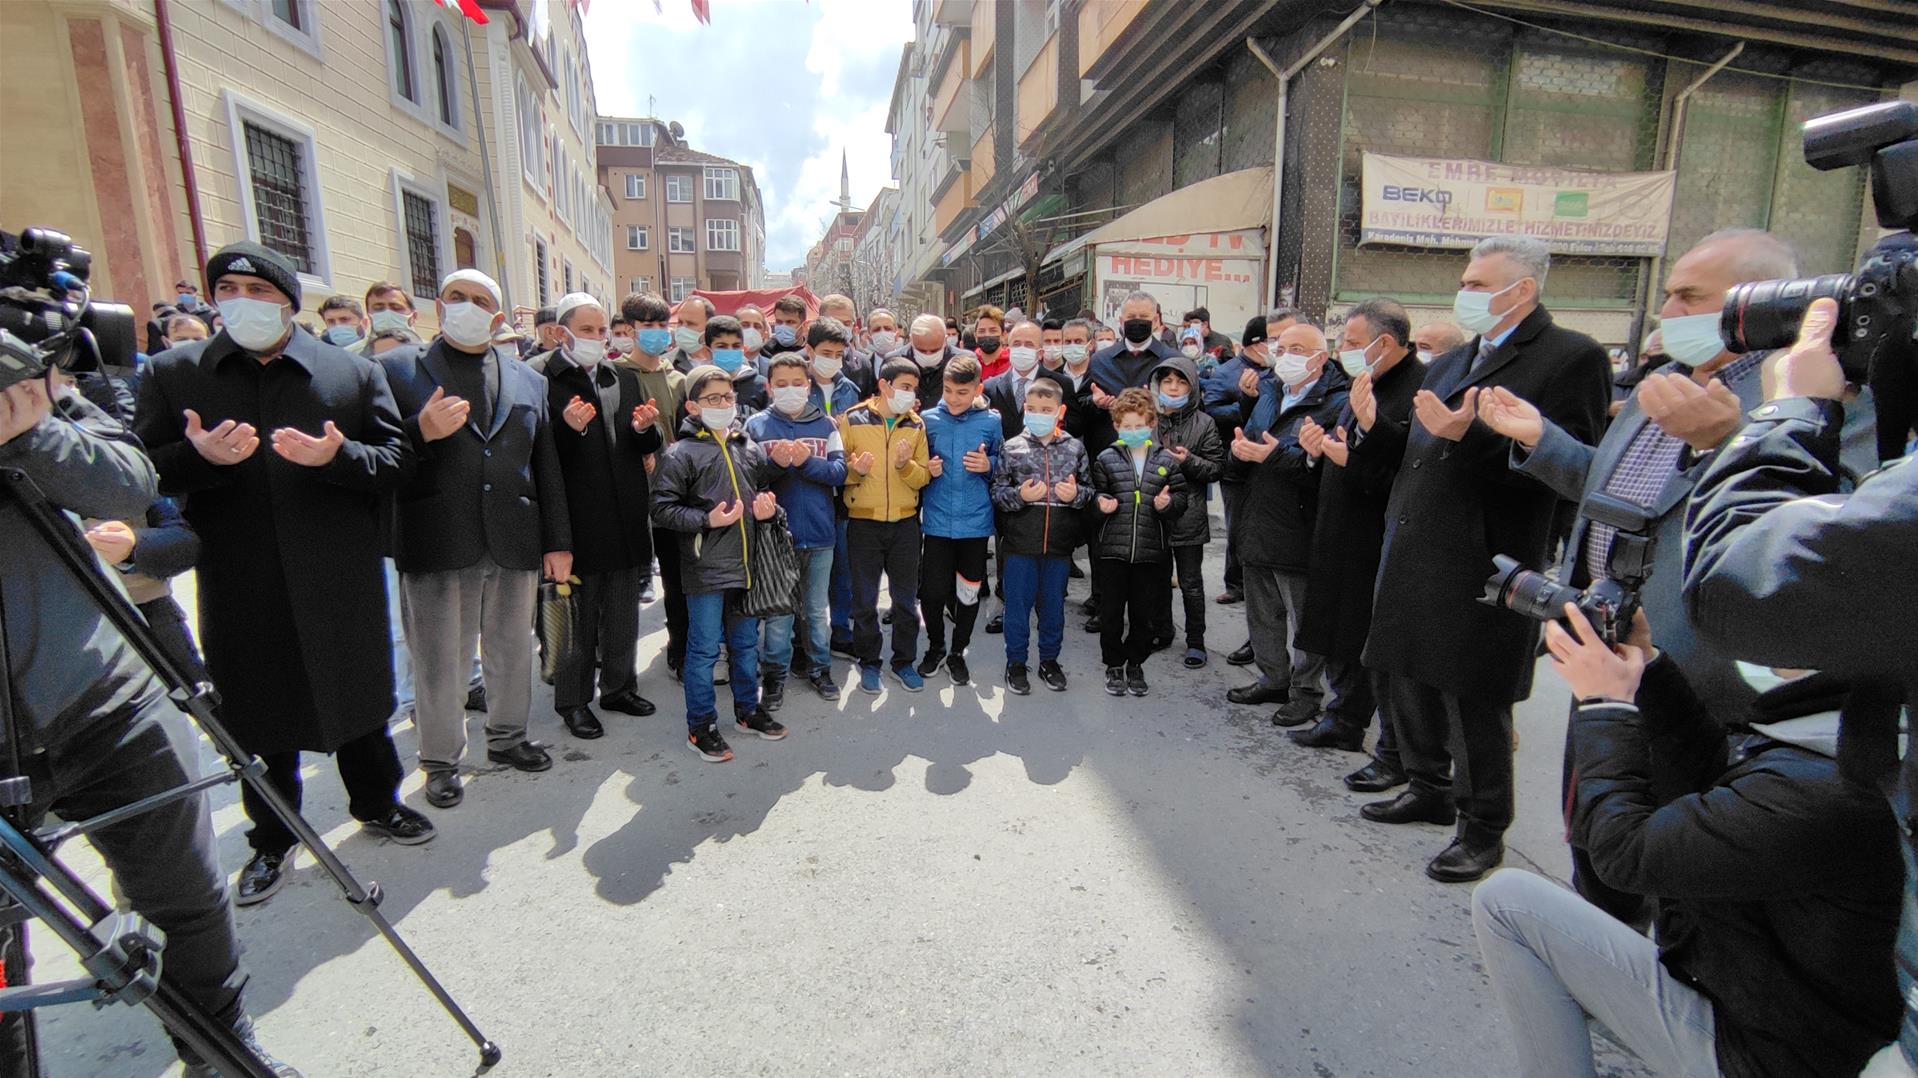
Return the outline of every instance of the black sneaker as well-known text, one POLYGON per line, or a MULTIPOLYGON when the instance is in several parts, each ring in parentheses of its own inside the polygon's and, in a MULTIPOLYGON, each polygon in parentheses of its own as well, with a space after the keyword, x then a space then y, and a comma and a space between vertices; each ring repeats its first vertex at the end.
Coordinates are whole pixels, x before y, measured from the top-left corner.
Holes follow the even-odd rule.
POLYGON ((390 811, 377 820, 361 821, 362 829, 377 836, 386 838, 402 845, 418 845, 430 841, 437 834, 434 826, 422 813, 403 805, 395 805, 390 811))
POLYGON ((760 706, 767 712, 775 712, 783 708, 784 698, 784 679, 768 679, 762 683, 761 700, 760 706))
POLYGON ((1143 697, 1148 694, 1149 688, 1143 673, 1142 666, 1137 663, 1129 663, 1125 670, 1125 683, 1127 691, 1132 695, 1138 697, 1143 697))
POLYGON ((733 757, 732 752, 718 730, 715 722, 709 721, 689 729, 688 742, 690 749, 706 761, 715 763, 730 761, 733 757))
POLYGON ((1109 695, 1118 696, 1126 695, 1126 683, 1125 670, 1123 666, 1108 666, 1106 670, 1105 690, 1109 695))
MULTIPOLYGON (((241 1044, 259 1058, 273 1078, 302 1078, 301 1072, 291 1065, 277 1059, 267 1052, 260 1043, 249 1019, 243 1018, 244 1028, 236 1027, 235 1032, 238 1036, 241 1044)), ((184 1054, 182 1060, 183 1065, 182 1078, 219 1078, 219 1072, 209 1063, 202 1061, 190 1063, 184 1054)))
POLYGON ((771 718, 766 709, 762 706, 746 711, 736 711, 736 728, 743 733, 755 734, 764 740, 783 740, 788 734, 787 728, 771 718))
POLYGON ((840 698, 840 689, 834 680, 829 670, 823 667, 808 678, 809 683, 823 700, 836 701, 840 698))
POLYGON ((1030 695, 1031 689, 1027 674, 1027 667, 1023 664, 1008 664, 1005 674, 1008 691, 1016 695, 1030 695))
POLYGON ((1059 692, 1066 691, 1068 686, 1066 676, 1056 660, 1042 660, 1038 669, 1039 678, 1049 689, 1059 692))
POLYGON ((1004 630, 1003 627, 1004 623, 1003 614, 994 614, 989 620, 985 628, 986 634, 997 635, 1002 634, 1004 630))
POLYGON ((472 712, 486 713, 488 709, 487 689, 483 684, 471 686, 465 703, 464 710, 472 712))
POLYGON ((947 652, 942 648, 933 647, 929 649, 917 666, 918 673, 923 677, 929 677, 937 672, 945 658, 947 652))
POLYGON ((963 655, 955 653, 948 656, 945 661, 946 668, 954 685, 959 686, 969 685, 970 681, 969 667, 963 655))
POLYGON ((256 852, 243 868, 238 878, 233 901, 236 906, 248 906, 264 902, 278 892, 284 885, 291 866, 292 849, 281 853, 256 852))

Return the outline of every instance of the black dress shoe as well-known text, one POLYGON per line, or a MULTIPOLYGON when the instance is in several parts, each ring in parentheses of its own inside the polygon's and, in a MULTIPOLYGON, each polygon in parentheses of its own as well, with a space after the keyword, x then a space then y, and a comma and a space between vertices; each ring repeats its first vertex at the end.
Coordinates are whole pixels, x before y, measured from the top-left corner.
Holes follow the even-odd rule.
POLYGON ((1409 783, 1409 778, 1403 771, 1374 759, 1368 764, 1344 778, 1344 783, 1349 790, 1362 793, 1378 793, 1409 783))
POLYGON ((657 709, 655 704, 641 696, 635 691, 628 690, 609 696, 601 696, 599 700, 600 707, 607 710, 635 716, 644 717, 654 715, 657 709))
POLYGON ((988 622, 985 628, 985 632, 989 634, 996 635, 1003 633, 1003 614, 994 614, 988 622))
POLYGON ((1389 801, 1372 802, 1361 806, 1361 816, 1370 821, 1389 824, 1424 823, 1451 825, 1456 821, 1456 809, 1447 795, 1408 789, 1389 801))
POLYGON ((1504 852, 1502 841, 1485 844, 1473 844, 1462 838, 1457 838, 1426 866, 1426 874, 1439 882, 1457 883, 1477 881, 1501 864, 1504 852))
POLYGON ((279 853, 256 852, 243 868, 239 876, 233 902, 238 906, 248 906, 264 902, 284 886, 290 863, 291 850, 279 853))
MULTIPOLYGON (((549 770, 552 765, 551 757, 545 750, 527 742, 522 742, 507 750, 494 750, 489 748, 487 755, 489 761, 510 766, 519 771, 533 773, 549 770)), ((586 711, 586 715, 591 715, 590 711, 586 711)))
POLYGON ((482 684, 470 688, 465 704, 465 710, 468 711, 484 713, 488 711, 488 704, 486 687, 482 684))
POLYGON ((1227 696, 1228 701, 1235 704, 1256 705, 1271 703, 1284 703, 1289 697, 1289 690, 1282 688, 1277 688, 1254 683, 1250 685, 1236 687, 1228 691, 1227 696))
POLYGON ((1083 626, 1084 630, 1089 633, 1097 633, 1101 631, 1101 618, 1097 613, 1089 615, 1083 626))
POLYGON ((1270 719, 1274 726, 1284 728, 1299 727, 1315 721, 1320 717, 1316 708, 1309 705, 1296 705, 1289 703, 1277 710, 1270 719))
POLYGON ((441 808, 448 808, 456 806, 463 800, 463 786, 456 771, 446 770, 437 770, 428 773, 425 789, 425 797, 430 806, 441 808))
POLYGON ((1215 602, 1221 605, 1233 605, 1243 601, 1243 593, 1240 589, 1228 589, 1215 598, 1215 602))
POLYGON ((559 711, 559 715, 568 729, 574 736, 588 740, 600 738, 604 733, 603 726, 594 712, 586 706, 559 711))
POLYGON ((1289 739, 1305 747, 1338 749, 1355 752, 1364 752, 1364 729, 1355 729, 1328 716, 1321 718, 1311 729, 1295 731, 1288 734, 1289 739))
POLYGON ((1228 665, 1241 666, 1251 665, 1255 660, 1254 652, 1249 642, 1230 653, 1227 658, 1228 665))
POLYGON ((405 805, 396 804, 377 819, 360 821, 362 829, 368 833, 385 838, 402 845, 421 845, 436 837, 436 828, 424 815, 405 805))

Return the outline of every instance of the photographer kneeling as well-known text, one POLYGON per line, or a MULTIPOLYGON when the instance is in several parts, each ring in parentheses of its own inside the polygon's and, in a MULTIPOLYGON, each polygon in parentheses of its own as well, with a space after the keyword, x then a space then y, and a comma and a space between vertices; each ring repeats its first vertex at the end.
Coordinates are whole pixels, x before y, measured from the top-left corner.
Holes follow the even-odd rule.
MULTIPOLYGON (((0 580, 0 618, 4 618, 7 684, 18 742, 0 747, 0 761, 16 757, 31 780, 33 803, 24 814, 31 826, 53 811, 69 821, 88 818, 183 784, 187 779, 159 719, 172 706, 160 685, 8 494, 0 492, 0 550, 6 553, 0 580)), ((233 919, 204 795, 172 801, 89 834, 130 905, 166 933, 163 978, 258 1050, 241 997, 247 977, 239 962, 233 919)), ((82 516, 114 520, 141 517, 157 497, 157 474, 133 435, 75 393, 50 398, 46 380, 32 379, 0 390, 0 467, 29 477, 55 506, 82 516)), ((0 1023, 0 1073, 25 1073, 26 1017, 8 1013, 0 1023)), ((298 1072, 260 1053, 276 1076, 298 1078, 298 1072)), ((188 1057, 188 1078, 209 1078, 212 1069, 188 1057)))
MULTIPOLYGON (((1892 961, 1902 881, 1895 822, 1883 799, 1842 779, 1835 760, 1838 703, 1845 688, 1818 674, 1771 688, 1756 700, 1746 728, 1729 731, 1714 724, 1673 660, 1654 651, 1642 612, 1626 647, 1608 648, 1575 607, 1565 606, 1573 633, 1547 625, 1547 645, 1579 704, 1572 731, 1574 780, 1569 822, 1573 843, 1587 850, 1598 876, 1612 888, 1659 897, 1655 943, 1555 882, 1511 868, 1491 876, 1473 895, 1473 917, 1483 959, 1517 1038, 1522 1075, 1582 1076, 1595 1074, 1588 1019, 1596 1019, 1661 1076, 1853 1076, 1897 1030, 1900 1002, 1892 961)), ((1754 683, 1777 680, 1760 668, 1748 669, 1754 683)))

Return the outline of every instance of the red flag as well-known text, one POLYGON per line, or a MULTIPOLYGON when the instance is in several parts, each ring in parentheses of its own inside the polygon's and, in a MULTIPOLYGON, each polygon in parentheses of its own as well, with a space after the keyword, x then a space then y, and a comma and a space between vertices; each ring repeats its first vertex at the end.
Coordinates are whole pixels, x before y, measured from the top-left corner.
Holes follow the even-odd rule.
POLYGON ((456 5, 461 14, 466 18, 479 25, 487 25, 490 19, 480 7, 477 0, 435 0, 441 7, 451 7, 456 5))
POLYGON ((710 25, 711 21, 710 0, 690 0, 692 12, 699 23, 710 25))

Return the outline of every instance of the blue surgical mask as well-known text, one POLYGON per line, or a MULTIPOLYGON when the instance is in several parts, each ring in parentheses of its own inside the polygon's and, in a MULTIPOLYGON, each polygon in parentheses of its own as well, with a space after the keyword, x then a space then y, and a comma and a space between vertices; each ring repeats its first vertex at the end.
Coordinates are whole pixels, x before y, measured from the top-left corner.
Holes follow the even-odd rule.
POLYGON ((1689 368, 1695 368, 1709 361, 1724 351, 1726 346, 1720 335, 1721 312, 1711 311, 1705 313, 1664 318, 1659 325, 1664 355, 1689 368))
POLYGON ((654 356, 661 356, 671 347, 672 335, 667 329, 659 327, 640 328, 636 335, 637 348, 643 353, 654 356))
POLYGON ((176 296, 176 300, 179 307, 184 310, 191 310, 195 309, 200 305, 198 297, 191 293, 182 292, 176 296))
POLYGON ((1177 411, 1185 407, 1189 400, 1189 394, 1185 394, 1173 396, 1160 391, 1157 398, 1161 407, 1169 411, 1177 411))
POLYGON ((1117 431, 1118 440, 1129 448, 1138 448, 1147 444, 1151 439, 1152 432, 1150 428, 1139 427, 1141 428, 1122 428, 1117 431))
POLYGON ((781 324, 773 327, 772 335, 775 341, 782 345, 790 346, 796 343, 797 335, 796 329, 789 325, 781 324))
POLYGON ((712 355, 714 364, 730 375, 737 372, 744 363, 744 351, 739 348, 713 348, 712 355))
POLYGON ((1056 416, 1050 413, 1029 411, 1024 412, 1024 427, 1027 433, 1037 438, 1043 438, 1052 434, 1056 428, 1057 420, 1056 416))
POLYGON ((322 336, 327 343, 343 347, 356 342, 362 337, 358 326, 341 325, 327 327, 322 336))
POLYGON ((388 310, 374 310, 370 316, 372 329, 375 334, 393 332, 408 331, 412 328, 406 313, 388 310))

